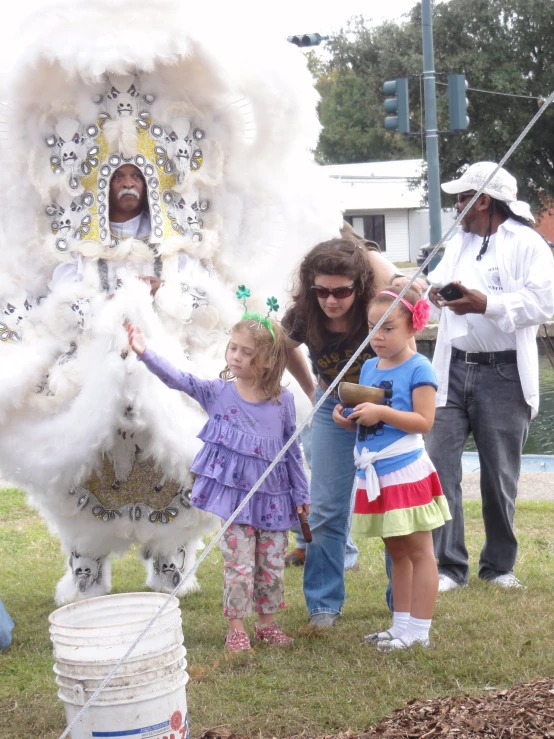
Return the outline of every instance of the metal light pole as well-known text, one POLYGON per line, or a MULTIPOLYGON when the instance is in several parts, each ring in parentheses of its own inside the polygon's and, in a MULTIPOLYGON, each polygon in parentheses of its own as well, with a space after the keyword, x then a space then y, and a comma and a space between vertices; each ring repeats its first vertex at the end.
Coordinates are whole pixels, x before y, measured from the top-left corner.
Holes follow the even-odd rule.
MULTIPOLYGON (((422 0, 421 6, 422 10, 423 73, 424 86, 427 169, 430 234, 430 242, 433 247, 439 242, 442 233, 441 214, 441 197, 438 140, 435 79, 434 56, 432 25, 431 0, 422 0)), ((435 265, 429 265, 430 271, 435 265)))

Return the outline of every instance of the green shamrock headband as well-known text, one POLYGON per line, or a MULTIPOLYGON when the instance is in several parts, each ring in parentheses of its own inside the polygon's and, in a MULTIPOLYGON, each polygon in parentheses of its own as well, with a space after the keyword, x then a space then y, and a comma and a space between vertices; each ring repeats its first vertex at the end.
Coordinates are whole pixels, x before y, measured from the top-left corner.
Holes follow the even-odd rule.
POLYGON ((279 306, 276 298, 272 296, 266 300, 266 304, 268 307, 268 312, 265 317, 253 312, 249 312, 247 308, 246 301, 251 295, 250 289, 246 288, 245 285, 239 285, 236 294, 237 298, 243 303, 245 311, 242 319, 252 319, 266 327, 275 340, 275 333, 270 320, 270 313, 279 311, 279 306))

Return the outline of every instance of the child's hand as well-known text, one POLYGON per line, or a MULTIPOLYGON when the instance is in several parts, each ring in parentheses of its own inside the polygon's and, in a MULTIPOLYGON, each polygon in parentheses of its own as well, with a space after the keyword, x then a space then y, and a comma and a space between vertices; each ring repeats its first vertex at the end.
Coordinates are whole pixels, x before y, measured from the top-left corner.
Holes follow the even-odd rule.
POLYGON ((304 504, 304 505, 296 507, 296 511, 298 515, 304 513, 307 515, 309 515, 311 507, 311 505, 309 504, 304 504))
POLYGON ((140 327, 136 327, 129 323, 128 323, 126 327, 128 333, 129 343, 131 347, 138 355, 142 355, 146 349, 146 345, 143 333, 140 327))
POLYGON ((341 427, 354 433, 357 430, 356 425, 353 421, 350 420, 354 417, 352 415, 347 419, 341 415, 344 409, 342 405, 337 404, 333 411, 332 417, 335 422, 341 427))
POLYGON ((365 402, 358 405, 354 408, 354 412, 350 415, 349 420, 352 420, 361 425, 368 426, 372 426, 381 421, 381 413, 383 406, 369 402, 365 402))

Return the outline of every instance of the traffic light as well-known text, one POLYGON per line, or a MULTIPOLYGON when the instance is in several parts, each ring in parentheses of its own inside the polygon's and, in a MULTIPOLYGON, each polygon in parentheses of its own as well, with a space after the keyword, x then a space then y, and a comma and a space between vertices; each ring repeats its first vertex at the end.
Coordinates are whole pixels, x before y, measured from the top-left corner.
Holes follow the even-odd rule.
POLYGON ((328 40, 330 36, 323 36, 318 33, 314 33, 312 34, 308 34, 292 36, 287 36, 287 41, 299 47, 310 47, 319 45, 321 41, 328 40))
POLYGON ((383 93, 388 97, 384 102, 385 111, 388 115, 385 119, 385 129, 392 132, 396 131, 406 134, 410 132, 408 89, 408 78, 400 78, 395 80, 385 82, 383 86, 383 93))
POLYGON ((468 84, 464 74, 448 74, 448 96, 449 108, 450 130, 459 130, 466 129, 469 124, 469 119, 467 112, 468 101, 466 95, 468 84))

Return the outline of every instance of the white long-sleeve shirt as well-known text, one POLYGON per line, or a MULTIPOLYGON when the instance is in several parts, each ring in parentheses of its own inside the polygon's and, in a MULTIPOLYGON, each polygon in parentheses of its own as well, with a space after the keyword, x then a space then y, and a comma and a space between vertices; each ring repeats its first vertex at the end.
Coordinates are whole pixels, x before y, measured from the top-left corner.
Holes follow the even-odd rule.
MULTIPOLYGON (((530 228, 510 218, 499 226, 496 236, 496 255, 502 291, 497 294, 488 294, 485 317, 494 321, 500 331, 515 335, 518 370, 525 400, 531 406, 533 419, 537 414, 539 405, 538 353, 536 340, 537 326, 550 319, 554 313, 554 261, 550 249, 541 236, 530 228)), ((471 332, 467 316, 457 316, 447 308, 442 308, 433 364, 438 379, 437 406, 445 406, 447 398, 452 343, 458 338, 466 336, 471 332)), ((473 240, 473 234, 461 232, 447 244, 444 257, 428 278, 432 287, 441 287, 461 277, 456 271, 462 250, 473 240)))

